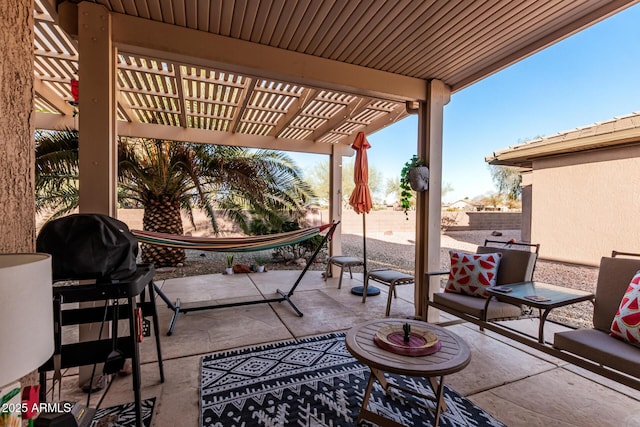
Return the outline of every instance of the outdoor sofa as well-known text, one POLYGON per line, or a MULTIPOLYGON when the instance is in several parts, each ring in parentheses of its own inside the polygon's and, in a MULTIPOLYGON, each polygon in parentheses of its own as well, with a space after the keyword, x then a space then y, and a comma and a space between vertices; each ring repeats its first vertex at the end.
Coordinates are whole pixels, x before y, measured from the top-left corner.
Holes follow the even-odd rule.
MULTIPOLYGON (((427 308, 432 307, 445 311, 462 319, 479 325, 481 329, 487 329, 568 362, 633 388, 640 390, 640 348, 639 343, 633 344, 611 335, 613 320, 620 308, 623 297, 627 297, 632 289, 632 279, 636 282, 635 286, 637 301, 640 305, 640 254, 621 253, 614 251, 611 257, 602 257, 595 293, 592 328, 583 328, 554 333, 553 343, 541 342, 530 336, 495 321, 515 317, 520 313, 521 307, 506 308, 507 303, 492 302, 488 307, 495 307, 494 311, 484 312, 486 299, 454 293, 446 292, 435 293, 431 299, 427 297, 427 308)), ((518 258, 516 262, 505 255, 501 259, 496 286, 505 284, 531 280, 538 248, 535 252, 531 252, 531 264, 523 263, 523 258, 518 258), (526 276, 504 278, 504 273, 516 264, 520 264, 519 269, 526 276)), ((485 243, 485 247, 479 247, 477 253, 486 253, 491 250, 522 257, 527 251, 507 250, 500 248, 488 248, 485 243)), ((640 309, 630 323, 635 323, 636 338, 630 337, 631 341, 640 338, 640 309)), ((426 273, 427 279, 433 274, 443 274, 448 272, 426 273)))
MULTIPOLYGON (((580 357, 593 364, 584 367, 609 378, 607 367, 628 375, 635 378, 635 383, 626 384, 639 389, 640 375, 640 347, 629 343, 611 335, 613 320, 617 312, 634 276, 640 271, 640 259, 634 254, 622 254, 614 251, 611 257, 603 257, 601 260, 595 295, 592 328, 579 329, 555 333, 553 347, 562 352, 580 357), (635 258, 627 258, 617 255, 631 255, 635 258)), ((618 377, 613 379, 622 379, 618 377)))

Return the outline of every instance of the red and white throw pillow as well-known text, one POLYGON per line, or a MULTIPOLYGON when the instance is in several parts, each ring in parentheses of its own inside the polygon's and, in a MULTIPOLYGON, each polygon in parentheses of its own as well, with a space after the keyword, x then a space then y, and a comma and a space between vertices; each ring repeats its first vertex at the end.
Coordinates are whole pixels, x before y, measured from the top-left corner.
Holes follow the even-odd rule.
POLYGON ((615 337, 636 345, 640 345, 640 271, 638 271, 631 281, 623 297, 620 305, 611 325, 611 335, 615 337))
POLYGON ((445 288, 445 292, 457 293, 485 298, 488 297, 486 288, 496 284, 497 273, 502 253, 475 254, 460 251, 450 250, 451 268, 448 281, 445 288))

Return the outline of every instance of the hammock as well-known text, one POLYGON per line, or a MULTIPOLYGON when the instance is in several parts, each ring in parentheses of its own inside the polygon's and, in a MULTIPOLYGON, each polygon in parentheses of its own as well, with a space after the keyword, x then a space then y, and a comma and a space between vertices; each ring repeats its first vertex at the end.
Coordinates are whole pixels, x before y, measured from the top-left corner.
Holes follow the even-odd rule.
POLYGON ((275 234, 252 236, 217 238, 188 236, 148 231, 134 230, 130 231, 140 242, 150 244, 177 248, 221 252, 249 252, 267 250, 302 242, 319 234, 328 228, 332 227, 332 223, 293 231, 275 234))
POLYGON ((302 313, 290 298, 326 242, 331 239, 339 221, 332 224, 328 224, 282 233, 266 235, 240 237, 220 238, 198 237, 137 230, 129 230, 141 243, 187 249, 222 252, 251 252, 272 249, 288 245, 296 244, 320 234, 324 230, 329 229, 293 285, 288 292, 277 289, 278 297, 272 298, 231 303, 185 307, 181 307, 180 299, 176 300, 175 304, 171 302, 165 294, 154 284, 155 289, 161 298, 174 313, 171 320, 167 335, 172 335, 179 311, 185 313, 193 311, 266 303, 286 301, 301 318, 302 313))

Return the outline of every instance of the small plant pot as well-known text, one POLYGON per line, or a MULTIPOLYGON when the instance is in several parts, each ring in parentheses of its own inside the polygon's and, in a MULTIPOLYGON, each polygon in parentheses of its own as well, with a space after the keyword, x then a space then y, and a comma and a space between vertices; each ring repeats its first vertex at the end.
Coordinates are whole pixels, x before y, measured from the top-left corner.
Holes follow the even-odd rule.
POLYGON ((261 273, 263 273, 265 268, 265 266, 263 265, 257 265, 256 268, 256 272, 261 273))
POLYGON ((230 275, 234 274, 233 268, 232 267, 228 267, 226 268, 225 269, 225 274, 230 275))
POLYGON ((428 190, 429 172, 428 167, 424 166, 419 166, 414 168, 409 171, 409 181, 411 188, 415 191, 421 192, 428 190))

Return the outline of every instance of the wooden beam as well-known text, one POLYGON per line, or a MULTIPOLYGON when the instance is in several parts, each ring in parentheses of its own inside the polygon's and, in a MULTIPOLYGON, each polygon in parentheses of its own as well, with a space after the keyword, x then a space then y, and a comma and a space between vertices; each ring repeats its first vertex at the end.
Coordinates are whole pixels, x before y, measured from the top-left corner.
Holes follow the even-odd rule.
POLYGON ((407 100, 424 100, 427 82, 424 80, 395 74, 259 44, 126 15, 113 13, 112 17, 113 25, 113 40, 120 50, 211 68, 217 68, 250 75, 362 95, 402 101, 407 100))
POLYGON ((47 86, 43 81, 38 78, 34 78, 34 92, 44 99, 50 104, 56 108, 61 114, 66 115, 72 116, 74 112, 73 108, 66 102, 56 93, 47 86))
POLYGON ((306 140, 296 140, 266 136, 252 135, 200 129, 191 129, 153 124, 118 122, 118 136, 153 138, 189 142, 222 145, 238 146, 250 148, 307 153, 324 154, 331 154, 335 149, 344 156, 353 156, 353 150, 348 146, 334 147, 337 144, 317 143, 306 140))
POLYGON ((239 107, 235 109, 235 114, 233 118, 229 127, 232 133, 237 133, 242 121, 242 117, 246 111, 247 105, 250 101, 256 86, 258 79, 250 78, 245 81, 245 86, 242 90, 242 98, 239 103, 239 107))
POLYGON ((35 112, 35 129, 56 130, 72 129, 76 129, 77 127, 76 121, 72 115, 53 114, 49 113, 35 112))

